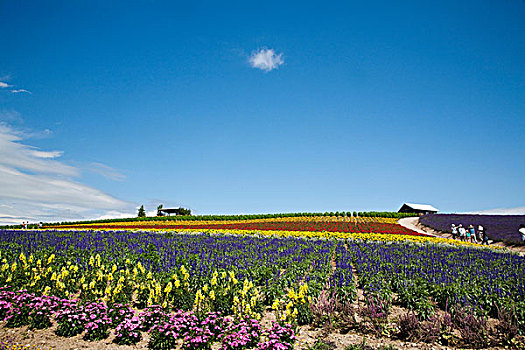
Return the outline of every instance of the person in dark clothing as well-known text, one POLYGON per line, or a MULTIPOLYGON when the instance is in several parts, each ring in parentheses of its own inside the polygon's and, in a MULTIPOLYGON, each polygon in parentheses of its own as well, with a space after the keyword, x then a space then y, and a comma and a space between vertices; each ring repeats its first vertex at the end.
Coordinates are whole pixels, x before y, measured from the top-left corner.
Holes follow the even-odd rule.
POLYGON ((483 227, 482 233, 483 237, 483 241, 482 244, 490 245, 489 244, 488 242, 489 238, 487 232, 488 231, 484 228, 483 227))

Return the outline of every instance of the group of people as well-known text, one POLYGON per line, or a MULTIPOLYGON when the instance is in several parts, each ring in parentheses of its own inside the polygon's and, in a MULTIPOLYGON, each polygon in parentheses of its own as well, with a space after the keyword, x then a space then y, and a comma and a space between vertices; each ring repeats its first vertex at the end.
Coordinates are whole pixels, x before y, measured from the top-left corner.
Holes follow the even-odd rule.
POLYGON ((488 245, 488 239, 487 231, 482 225, 478 225, 477 232, 472 224, 466 228, 461 224, 457 225, 453 224, 451 226, 451 231, 453 239, 457 239, 468 242, 484 244, 488 245))
MULTIPOLYGON (((27 221, 22 222, 22 226, 21 224, 22 229, 28 229, 29 225, 30 225, 29 221, 27 221)), ((37 224, 39 229, 41 229, 43 227, 43 223, 41 222, 40 222, 37 224)))

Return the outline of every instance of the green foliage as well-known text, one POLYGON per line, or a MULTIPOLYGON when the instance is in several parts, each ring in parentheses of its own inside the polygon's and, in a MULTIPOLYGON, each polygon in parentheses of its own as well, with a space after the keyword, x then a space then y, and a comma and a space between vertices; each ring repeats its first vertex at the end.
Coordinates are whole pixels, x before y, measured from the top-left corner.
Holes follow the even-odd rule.
POLYGON ((12 312, 11 316, 7 320, 6 327, 11 328, 17 328, 25 325, 29 325, 30 323, 29 311, 30 312, 28 305, 23 305, 22 307, 13 309, 12 312))
POLYGON ((190 216, 191 214, 191 210, 186 208, 181 208, 183 207, 179 208, 178 207, 178 211, 177 215, 186 216, 190 216))
POLYGON ((315 343, 305 348, 307 349, 304 350, 331 350, 335 348, 335 344, 327 342, 325 342, 321 340, 317 340, 315 343))
POLYGON ((398 299, 402 306, 412 309, 417 312, 418 316, 422 319, 428 319, 434 312, 434 304, 430 300, 430 289, 424 281, 418 280, 408 281, 398 289, 398 299))
POLYGON ((56 330, 55 331, 56 334, 60 336, 67 337, 72 337, 82 333, 84 329, 83 324, 79 321, 75 323, 65 319, 61 320, 58 320, 58 325, 56 330))

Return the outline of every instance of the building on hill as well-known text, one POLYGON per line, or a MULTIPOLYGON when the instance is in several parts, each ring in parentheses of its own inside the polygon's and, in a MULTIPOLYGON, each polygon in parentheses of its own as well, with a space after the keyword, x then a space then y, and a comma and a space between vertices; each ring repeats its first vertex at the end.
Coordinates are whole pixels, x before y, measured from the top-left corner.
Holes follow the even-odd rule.
POLYGON ((191 210, 184 208, 181 207, 177 208, 159 208, 157 211, 157 216, 165 216, 165 215, 169 216, 172 214, 174 214, 178 216, 181 215, 191 215, 191 210))
POLYGON ((434 214, 440 211, 436 208, 430 205, 426 204, 422 204, 404 203, 398 211, 400 213, 415 213, 420 215, 429 214, 434 214))

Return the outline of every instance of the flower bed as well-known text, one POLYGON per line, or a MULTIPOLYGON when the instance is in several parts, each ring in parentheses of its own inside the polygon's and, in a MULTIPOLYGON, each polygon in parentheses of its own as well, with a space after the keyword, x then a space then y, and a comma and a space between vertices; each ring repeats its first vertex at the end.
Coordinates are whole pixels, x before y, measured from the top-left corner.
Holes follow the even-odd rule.
MULTIPOLYGON (((0 230, 0 286, 7 287, 0 301, 0 316, 10 328, 28 325, 33 328, 48 328, 51 320, 57 323, 57 335, 68 336, 81 334, 88 340, 102 339, 114 332, 118 344, 130 344, 140 340, 145 331, 151 335, 153 348, 184 341, 187 349, 207 348, 211 342, 216 342, 218 329, 226 329, 235 336, 226 337, 221 346, 228 349, 262 343, 265 349, 276 346, 271 337, 261 340, 262 330, 249 323, 237 329, 235 324, 226 324, 223 318, 238 320, 259 320, 264 310, 272 310, 280 324, 302 325, 315 323, 344 314, 344 309, 355 302, 358 287, 364 291, 366 308, 362 313, 376 330, 388 316, 392 304, 396 303, 414 311, 418 318, 428 321, 438 311, 459 312, 467 308, 474 317, 499 317, 500 310, 525 310, 525 259, 511 253, 448 240, 404 235, 352 234, 345 239, 328 239, 339 233, 310 233, 312 239, 288 237, 284 230, 271 235, 247 235, 245 231, 232 231, 228 234, 122 231, 66 231, 50 230, 16 231, 0 230), (207 327, 199 326, 200 332, 183 335, 190 321, 196 324, 206 321, 207 327), (453 244, 433 244, 446 241, 453 244)), ((510 319, 519 321, 516 327, 525 332, 525 314, 512 311, 510 319)))
POLYGON ((20 324, 10 324, 14 314, 20 310, 31 308, 40 303, 52 305, 52 312, 46 315, 47 319, 45 328, 51 327, 52 321, 58 324, 56 332, 57 336, 70 337, 82 333, 85 340, 94 341, 108 338, 111 331, 115 334, 114 343, 122 345, 133 345, 141 340, 143 331, 150 334, 149 348, 155 350, 167 350, 175 347, 178 341, 182 341, 182 348, 187 350, 210 349, 213 343, 219 343, 224 350, 251 348, 260 349, 292 349, 295 341, 294 325, 285 323, 275 323, 268 329, 263 329, 258 320, 222 316, 216 313, 206 313, 199 316, 192 312, 179 311, 171 313, 164 313, 160 319, 155 311, 159 306, 153 306, 142 311, 134 310, 128 306, 120 305, 123 317, 119 318, 112 317, 112 309, 101 303, 80 304, 77 300, 62 299, 51 296, 38 297, 34 294, 23 291, 15 292, 0 290, 0 303, 9 303, 15 312, 0 316, 0 321, 7 321, 7 326, 12 328, 40 322, 41 318, 35 313, 24 314, 18 317, 20 324))
POLYGON ((418 236, 423 234, 421 234, 397 224, 396 219, 388 218, 378 218, 330 217, 301 217, 297 218, 263 219, 249 220, 227 221, 167 221, 119 222, 94 224, 62 225, 53 228, 72 229, 138 229, 181 230, 189 229, 198 230, 206 230, 210 229, 215 230, 276 231, 325 232, 356 233, 369 233, 414 235, 418 236))

